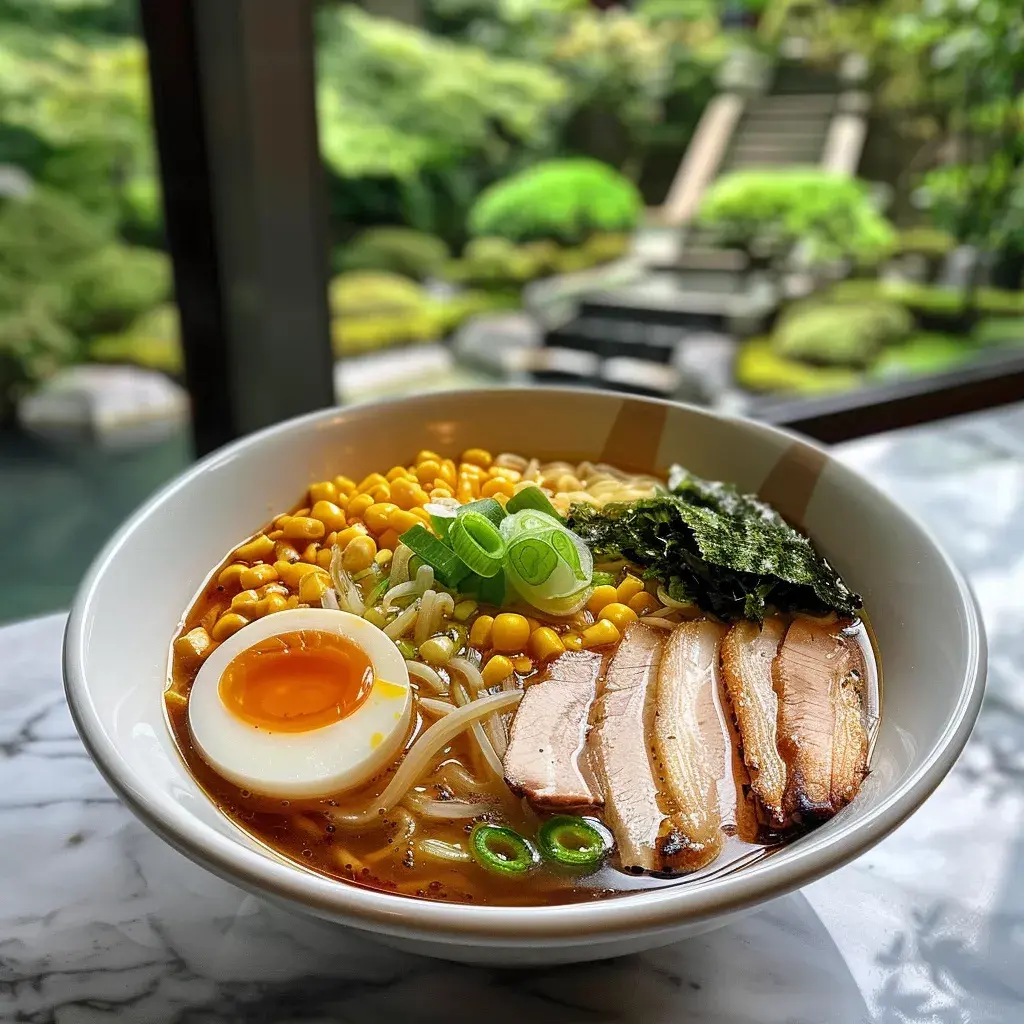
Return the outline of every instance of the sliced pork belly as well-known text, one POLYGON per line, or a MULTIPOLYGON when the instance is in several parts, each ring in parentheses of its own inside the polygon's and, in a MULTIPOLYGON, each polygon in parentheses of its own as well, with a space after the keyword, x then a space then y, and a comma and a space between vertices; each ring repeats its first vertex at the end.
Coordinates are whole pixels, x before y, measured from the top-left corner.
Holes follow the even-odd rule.
POLYGON ((730 629, 722 643, 722 664, 724 683, 740 736, 744 762, 749 773, 751 788, 762 806, 770 823, 777 828, 785 827, 786 817, 783 805, 786 782, 786 766, 777 747, 778 701, 772 678, 772 666, 786 630, 785 621, 773 616, 760 624, 750 621, 739 622, 730 629))
POLYGON ((862 722, 862 688, 866 669, 860 646, 841 633, 841 624, 826 624, 798 617, 790 625, 773 666, 773 681, 779 702, 778 745, 788 770, 783 807, 795 822, 830 818, 856 795, 867 768, 868 737, 862 722))
POLYGON ((611 661, 595 706, 595 723, 587 742, 588 755, 605 797, 604 820, 615 836, 619 858, 623 870, 635 873, 671 870, 672 857, 663 854, 662 847, 671 830, 661 807, 649 753, 654 715, 654 701, 665 636, 664 631, 635 621, 627 627, 622 640, 611 661))
POLYGON ((505 780, 513 791, 524 796, 536 807, 547 810, 598 808, 603 802, 585 762, 581 764, 581 756, 586 740, 589 716, 603 662, 602 656, 592 652, 566 652, 552 662, 544 679, 528 687, 516 711, 504 760, 505 780))
POLYGON ((714 622, 704 620, 685 623, 674 629, 665 646, 658 674, 654 728, 654 752, 671 827, 661 841, 660 852, 675 870, 692 871, 703 867, 718 857, 723 841, 723 809, 734 828, 736 822, 737 798, 732 769, 732 753, 729 730, 720 695, 717 669, 723 628, 714 622))

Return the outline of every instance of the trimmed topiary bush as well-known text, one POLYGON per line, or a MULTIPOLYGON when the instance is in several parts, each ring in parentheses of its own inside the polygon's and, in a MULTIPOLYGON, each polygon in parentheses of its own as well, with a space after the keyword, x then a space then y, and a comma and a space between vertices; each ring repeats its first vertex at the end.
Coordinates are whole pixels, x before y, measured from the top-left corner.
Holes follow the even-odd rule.
POLYGON ((973 354, 972 346, 963 339, 954 336, 936 333, 920 333, 883 351, 870 369, 869 375, 872 379, 887 380, 936 374, 952 369, 970 360, 973 354))
POLYGON ((822 304, 815 300, 796 304, 782 314, 773 334, 772 342, 779 355, 821 365, 861 367, 866 366, 884 346, 908 336, 913 327, 913 320, 908 311, 898 304, 879 300, 858 305, 822 304))
POLYGON ((936 228, 923 226, 901 230, 897 237, 895 251, 899 254, 916 254, 937 261, 949 254, 957 245, 955 238, 947 232, 936 228))
POLYGON ((179 376, 183 371, 183 357, 180 339, 180 327, 177 307, 170 302, 149 310, 139 317, 124 331, 95 339, 89 349, 90 358, 100 362, 128 363, 161 371, 173 376, 179 376))
POLYGON ((469 214, 469 230, 475 236, 497 236, 517 243, 541 239, 553 239, 567 245, 577 245, 596 232, 630 232, 639 222, 643 207, 642 197, 634 184, 612 167, 591 159, 566 159, 543 162, 490 186, 480 196, 469 214))
POLYGON ((978 347, 1024 347, 1024 317, 995 317, 984 319, 977 323, 971 333, 971 339, 978 347))
POLYGON ((340 270, 347 271, 369 270, 390 272, 420 281, 439 276, 450 256, 450 251, 444 240, 435 236, 404 227, 381 227, 367 230, 340 249, 338 262, 340 270))
POLYGON ((737 355, 734 371, 737 382, 746 389, 759 392, 778 392, 805 395, 824 395, 848 391, 860 385, 862 378, 858 372, 847 367, 817 366, 780 356, 769 338, 755 338, 745 343, 737 355))

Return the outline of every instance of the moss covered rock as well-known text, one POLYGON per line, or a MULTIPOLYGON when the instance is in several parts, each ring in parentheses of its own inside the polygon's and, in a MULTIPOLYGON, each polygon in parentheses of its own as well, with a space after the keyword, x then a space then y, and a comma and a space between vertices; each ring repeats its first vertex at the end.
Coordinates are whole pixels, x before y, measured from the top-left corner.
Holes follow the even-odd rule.
POLYGON ((738 353, 734 369, 737 382, 746 389, 759 392, 777 392, 811 396, 838 393, 856 388, 862 381, 862 375, 850 368, 833 366, 817 366, 781 356, 769 338, 757 338, 746 342, 738 353))
POLYGON ((344 271, 382 271, 397 274, 420 281, 439 276, 450 256, 450 251, 444 240, 433 235, 402 227, 380 227, 365 231, 339 250, 338 267, 344 271))
POLYGON ((974 349, 965 339, 938 333, 920 333, 883 351, 868 373, 872 379, 888 380, 936 374, 956 368, 973 358, 974 349))
POLYGON ((792 305, 782 314, 772 336, 772 344, 781 357, 827 366, 865 367, 883 347, 907 336, 913 328, 913 320, 908 311, 898 304, 879 300, 847 305, 810 300, 792 305))

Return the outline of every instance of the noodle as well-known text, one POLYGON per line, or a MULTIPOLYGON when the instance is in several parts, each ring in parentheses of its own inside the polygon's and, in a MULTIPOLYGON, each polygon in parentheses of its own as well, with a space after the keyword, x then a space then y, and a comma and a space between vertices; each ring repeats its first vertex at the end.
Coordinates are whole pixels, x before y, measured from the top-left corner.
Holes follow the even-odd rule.
MULTIPOLYGON (((447 686, 441 676, 431 667, 419 662, 407 660, 406 665, 411 676, 425 683, 438 694, 446 692, 447 686)), ((426 699, 421 697, 419 702, 423 704, 426 699)), ((431 703, 442 703, 435 701, 431 703)))
POLYGON ((646 616, 640 617, 639 621, 647 624, 668 630, 674 629, 677 623, 668 621, 666 618, 655 615, 646 616))
POLYGON ((406 544, 399 544, 395 550, 392 558, 389 577, 389 588, 393 588, 409 580, 408 568, 412 555, 411 549, 406 544))
POLYGON ((458 846, 434 839, 425 839, 418 842, 415 847, 418 852, 427 857, 445 862, 454 862, 458 863, 470 861, 470 854, 458 846))
POLYGON ((463 657, 456 657, 449 660, 448 667, 460 673, 466 681, 470 694, 474 696, 486 690, 481 673, 469 660, 463 657))
POLYGON ((404 801, 410 808, 424 817, 436 820, 461 820, 474 818, 493 810, 492 805, 484 802, 470 802, 459 800, 444 800, 432 799, 417 793, 408 793, 404 801))
POLYGON ((461 788, 471 793, 479 793, 488 789, 488 784, 477 779, 459 761, 450 761, 443 765, 437 773, 437 777, 445 786, 454 791, 461 788))
MULTIPOLYGON (((473 737, 476 741, 479 751, 488 767, 498 779, 504 779, 504 767, 484 729, 478 720, 470 726, 473 737)), ((472 703, 461 686, 453 685, 452 690, 453 699, 462 707, 472 703)))
POLYGON ((402 637, 407 630, 411 627, 417 618, 419 607, 419 599, 403 611, 390 623, 384 627, 384 633, 393 640, 397 640, 402 637))
POLYGON ((429 589, 424 593, 420 606, 419 615, 416 622, 414 636, 414 642, 419 648, 432 634, 431 624, 433 620, 437 594, 433 589, 429 589))
POLYGON ((414 815, 404 807, 399 806, 394 809, 394 816, 401 822, 401 832, 394 837, 382 848, 364 857, 366 864, 374 864, 394 854, 399 848, 407 846, 411 841, 417 829, 417 821, 414 815))
POLYGON ((502 693, 482 698, 456 710, 440 719, 422 733, 410 749, 385 789, 369 808, 357 814, 339 814, 331 811, 331 819, 344 827, 362 827, 376 821, 399 802, 411 786, 427 769, 432 758, 468 727, 492 712, 506 710, 519 702, 523 693, 502 693))

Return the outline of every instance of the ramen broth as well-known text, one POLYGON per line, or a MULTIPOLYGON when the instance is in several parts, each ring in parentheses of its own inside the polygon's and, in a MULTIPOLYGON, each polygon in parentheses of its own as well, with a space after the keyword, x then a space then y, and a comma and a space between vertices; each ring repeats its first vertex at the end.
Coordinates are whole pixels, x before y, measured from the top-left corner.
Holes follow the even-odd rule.
MULTIPOLYGON (((724 837, 720 855, 700 870, 669 879, 620 871, 614 855, 590 873, 545 864, 520 877, 488 870, 468 855, 469 838, 479 821, 510 828, 522 836, 534 836, 549 812, 535 808, 494 773, 472 731, 466 728, 434 756, 405 799, 362 828, 344 820, 371 808, 401 763, 401 751, 390 768, 358 788, 315 799, 280 798, 260 795, 223 777, 209 765, 195 745, 189 724, 189 695, 201 666, 179 642, 172 648, 165 702, 171 733, 192 776, 221 811, 248 835, 294 865, 349 883, 411 897, 473 904, 518 906, 580 902, 673 885, 734 871, 761 859, 807 829, 801 824, 782 833, 772 831, 756 808, 737 728, 717 665, 714 685, 725 712, 731 749, 714 781, 724 837), (439 817, 451 805, 471 804, 476 814, 450 821, 439 817), (461 852, 457 859, 445 860, 452 851, 461 852), (436 848, 443 856, 425 853, 436 848)), ((870 756, 880 712, 880 671, 870 631, 862 617, 847 621, 842 633, 859 649, 866 671, 862 684, 862 709, 870 756)), ((241 585, 220 581, 233 561, 230 557, 214 573, 185 618, 178 640, 202 629, 208 634, 228 614, 241 585)), ((414 711, 401 749, 408 751, 438 717, 429 707, 435 690, 410 672, 414 711)), ((535 660, 494 689, 527 688, 544 673, 544 666, 535 660)), ((452 693, 469 699, 458 674, 439 666, 436 671, 452 693)), ((594 648, 603 657, 600 687, 615 649, 614 645, 594 648)), ((475 616, 498 616, 500 609, 480 603, 475 616)), ((579 812, 603 831, 600 810, 579 812)), ((463 656, 479 665, 482 657, 467 642, 463 656)), ((675 614, 667 607, 672 624, 693 617, 693 610, 675 614)), ((584 610, 570 618, 577 626, 595 618, 584 610)), ((504 712, 505 733, 517 709, 504 712)), ((546 616, 537 622, 565 629, 546 616)), ((621 565, 605 567, 621 573, 621 565)))

